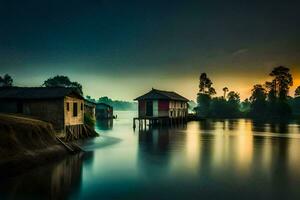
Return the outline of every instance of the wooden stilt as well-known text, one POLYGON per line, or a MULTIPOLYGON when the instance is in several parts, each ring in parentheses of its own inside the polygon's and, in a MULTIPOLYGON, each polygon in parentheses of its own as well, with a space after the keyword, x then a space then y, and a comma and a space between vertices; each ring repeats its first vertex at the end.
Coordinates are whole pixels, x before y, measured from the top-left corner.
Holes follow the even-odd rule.
POLYGON ((133 129, 137 128, 136 127, 136 118, 133 118, 133 129))
POLYGON ((136 122, 137 124, 136 120, 138 121, 140 130, 146 130, 151 128, 155 126, 161 127, 166 126, 174 127, 178 127, 186 123, 186 119, 187 120, 185 116, 179 116, 175 117, 138 117, 133 119, 133 128, 137 127, 136 122))

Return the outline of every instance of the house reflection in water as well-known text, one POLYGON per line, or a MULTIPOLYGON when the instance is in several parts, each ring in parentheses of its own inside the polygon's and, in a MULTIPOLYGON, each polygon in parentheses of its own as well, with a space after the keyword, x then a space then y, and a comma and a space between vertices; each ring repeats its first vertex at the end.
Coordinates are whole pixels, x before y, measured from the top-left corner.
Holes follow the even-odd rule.
POLYGON ((138 142, 139 140, 138 162, 140 175, 144 176, 148 178, 155 177, 157 178, 158 174, 162 176, 169 170, 170 164, 170 157, 168 154, 170 150, 170 146, 169 144, 170 138, 169 129, 165 128, 161 129, 139 130, 139 137, 138 142))
POLYGON ((96 128, 99 130, 111 130, 113 127, 113 119, 105 119, 101 120, 97 119, 96 124, 96 128))
POLYGON ((147 152, 148 153, 152 154, 161 153, 168 151, 169 143, 169 130, 166 128, 162 129, 157 129, 143 130, 139 130, 139 143, 143 145, 144 148, 146 148, 147 152))
POLYGON ((62 199, 67 199, 72 192, 76 191, 80 187, 82 176, 82 165, 84 159, 91 159, 92 156, 89 156, 89 154, 78 154, 69 157, 62 161, 53 165, 49 166, 42 167, 18 177, 9 179, 0 184, 0 199, 27 199, 28 197, 36 199, 51 199, 55 200, 62 199))

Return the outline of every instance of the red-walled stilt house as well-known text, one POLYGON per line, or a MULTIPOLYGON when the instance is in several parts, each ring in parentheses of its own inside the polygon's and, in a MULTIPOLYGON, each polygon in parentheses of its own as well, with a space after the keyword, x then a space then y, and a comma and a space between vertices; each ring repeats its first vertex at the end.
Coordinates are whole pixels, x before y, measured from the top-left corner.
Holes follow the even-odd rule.
POLYGON ((188 99, 174 92, 169 91, 165 91, 154 89, 152 89, 152 90, 145 94, 141 96, 136 98, 135 100, 138 101, 138 118, 135 119, 157 119, 161 118, 168 119, 184 119, 187 117, 188 113, 188 99))

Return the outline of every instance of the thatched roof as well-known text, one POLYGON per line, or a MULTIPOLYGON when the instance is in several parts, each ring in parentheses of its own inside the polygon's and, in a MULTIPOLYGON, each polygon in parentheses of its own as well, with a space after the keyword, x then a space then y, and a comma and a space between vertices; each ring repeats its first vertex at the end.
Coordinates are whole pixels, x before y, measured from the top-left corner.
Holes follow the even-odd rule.
POLYGON ((136 100, 168 100, 172 100, 188 102, 189 100, 186 98, 180 95, 175 92, 169 91, 165 91, 154 89, 152 89, 152 90, 145 94, 133 100, 136 100))
POLYGON ((29 100, 30 99, 52 99, 63 98, 66 96, 75 96, 81 99, 83 99, 83 98, 80 94, 77 89, 73 88, 59 87, 0 87, 0 99, 25 99, 29 100))

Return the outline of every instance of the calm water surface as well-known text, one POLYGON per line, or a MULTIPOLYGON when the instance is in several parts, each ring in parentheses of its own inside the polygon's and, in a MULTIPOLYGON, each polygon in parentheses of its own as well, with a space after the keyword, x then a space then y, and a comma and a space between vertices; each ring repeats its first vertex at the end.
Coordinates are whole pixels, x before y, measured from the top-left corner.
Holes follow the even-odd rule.
POLYGON ((201 199, 300 199, 300 126, 296 123, 269 124, 253 122, 249 120, 221 120, 201 122, 191 122, 186 125, 175 128, 141 131, 132 129, 132 119, 135 113, 127 112, 118 112, 118 119, 113 122, 98 122, 97 130, 104 136, 85 142, 83 146, 87 153, 68 157, 63 161, 35 169, 25 174, 6 180, 0 180, 0 199, 201 199))

